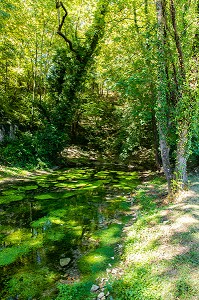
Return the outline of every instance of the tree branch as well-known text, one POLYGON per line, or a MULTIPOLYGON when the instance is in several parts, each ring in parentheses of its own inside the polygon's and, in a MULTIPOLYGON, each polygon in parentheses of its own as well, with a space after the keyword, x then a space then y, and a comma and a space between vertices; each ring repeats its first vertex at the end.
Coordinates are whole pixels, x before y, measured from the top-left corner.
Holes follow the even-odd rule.
POLYGON ((68 13, 64 5, 61 1, 56 1, 56 7, 58 11, 58 16, 60 15, 59 12, 60 6, 63 9, 65 13, 62 18, 61 23, 60 21, 60 17, 57 19, 59 19, 59 23, 57 33, 59 35, 63 38, 68 45, 70 50, 74 53, 76 54, 76 58, 80 61, 81 61, 81 58, 78 53, 76 49, 74 49, 72 41, 69 39, 67 37, 62 31, 62 28, 64 24, 66 18, 68 14, 68 13))
POLYGON ((182 49, 181 44, 180 38, 177 30, 176 17, 176 12, 174 2, 173 0, 170 0, 170 11, 172 24, 174 31, 174 36, 177 50, 179 61, 181 75, 184 80, 185 78, 185 72, 184 61, 182 49))

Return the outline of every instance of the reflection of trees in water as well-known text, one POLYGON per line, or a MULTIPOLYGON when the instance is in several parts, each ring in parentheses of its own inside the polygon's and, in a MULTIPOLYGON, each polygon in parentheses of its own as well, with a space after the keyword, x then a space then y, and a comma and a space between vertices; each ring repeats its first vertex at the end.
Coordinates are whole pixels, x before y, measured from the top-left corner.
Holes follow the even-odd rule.
POLYGON ((77 170, 71 170, 72 174, 68 170, 66 173, 62 172, 48 176, 44 176, 41 187, 41 176, 34 185, 40 186, 36 189, 29 190, 30 186, 26 183, 4 187, 5 191, 9 192, 13 189, 13 193, 23 193, 23 201, 11 201, 3 205, 0 212, 2 217, 1 221, 4 228, 2 243, 2 249, 13 248, 16 246, 15 241, 11 239, 11 234, 17 232, 20 236, 17 247, 28 247, 27 252, 22 255, 16 256, 15 262, 5 267, 6 273, 8 268, 12 271, 6 277, 11 278, 23 271, 25 266, 34 271, 35 268, 42 268, 46 267, 52 269, 56 274, 63 270, 59 263, 60 257, 67 257, 71 258, 70 266, 64 268, 73 268, 78 258, 74 251, 83 252, 98 247, 99 240, 92 234, 99 230, 106 229, 119 209, 118 190, 111 185, 124 180, 123 175, 116 172, 103 171, 97 172, 98 171, 82 170, 80 174, 77 170), (63 186, 60 186, 60 181, 56 179, 61 177, 62 175, 62 182, 63 186), (73 183, 71 188, 71 178, 73 178, 73 183), (44 186, 47 182, 48 187, 44 186), (84 185, 80 187, 83 181, 84 185))

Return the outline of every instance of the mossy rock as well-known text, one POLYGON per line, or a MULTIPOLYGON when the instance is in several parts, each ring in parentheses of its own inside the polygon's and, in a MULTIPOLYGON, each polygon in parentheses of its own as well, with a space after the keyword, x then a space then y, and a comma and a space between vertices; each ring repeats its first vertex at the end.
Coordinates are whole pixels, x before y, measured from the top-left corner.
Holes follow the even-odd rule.
POLYGON ((116 224, 112 224, 109 228, 97 231, 92 237, 96 240, 100 241, 99 242, 99 247, 96 249, 81 257, 78 263, 80 270, 83 274, 89 274, 91 273, 97 275, 97 273, 105 271, 108 267, 110 263, 113 264, 117 261, 116 260, 111 258, 115 256, 114 251, 114 250, 116 243, 118 243, 121 237, 122 231, 122 225, 116 224))
POLYGON ((114 256, 114 248, 109 246, 103 246, 105 247, 101 247, 91 252, 80 258, 79 262, 78 263, 79 268, 83 275, 84 274, 91 274, 96 275, 100 272, 102 272, 106 270, 108 268, 109 264, 109 263, 113 263, 112 257, 114 256))
POLYGON ((10 189, 8 190, 2 191, 2 194, 6 196, 14 195, 18 195, 21 193, 15 189, 10 189))

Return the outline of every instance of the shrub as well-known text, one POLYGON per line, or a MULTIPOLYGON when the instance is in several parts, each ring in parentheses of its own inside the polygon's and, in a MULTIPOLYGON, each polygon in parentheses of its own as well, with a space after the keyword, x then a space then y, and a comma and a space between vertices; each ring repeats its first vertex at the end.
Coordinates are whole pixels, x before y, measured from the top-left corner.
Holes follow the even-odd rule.
POLYGON ((59 154, 63 149, 67 141, 67 135, 58 131, 56 128, 50 125, 48 125, 40 130, 34 133, 27 132, 23 133, 19 131, 15 140, 9 140, 9 139, 2 144, 2 150, 0 159, 3 164, 7 165, 23 167, 37 167, 42 168, 56 162, 58 160, 59 154))

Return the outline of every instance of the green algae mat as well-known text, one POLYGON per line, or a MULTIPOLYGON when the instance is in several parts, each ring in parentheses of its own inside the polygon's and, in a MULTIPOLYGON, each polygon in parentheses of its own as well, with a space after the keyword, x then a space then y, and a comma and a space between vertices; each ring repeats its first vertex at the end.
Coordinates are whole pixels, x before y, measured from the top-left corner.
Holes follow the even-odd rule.
POLYGON ((55 299, 57 292, 57 283, 68 275, 72 277, 84 277, 90 273, 99 275, 112 260, 115 255, 114 248, 119 240, 122 230, 122 223, 130 206, 129 202, 130 194, 139 183, 138 173, 134 172, 127 172, 110 170, 82 169, 74 168, 34 177, 29 180, 12 183, 4 183, 0 188, 0 284, 2 288, 0 292, 0 299, 5 300, 10 299, 42 299, 55 299), (61 266, 59 261, 66 257, 69 265, 61 266))

